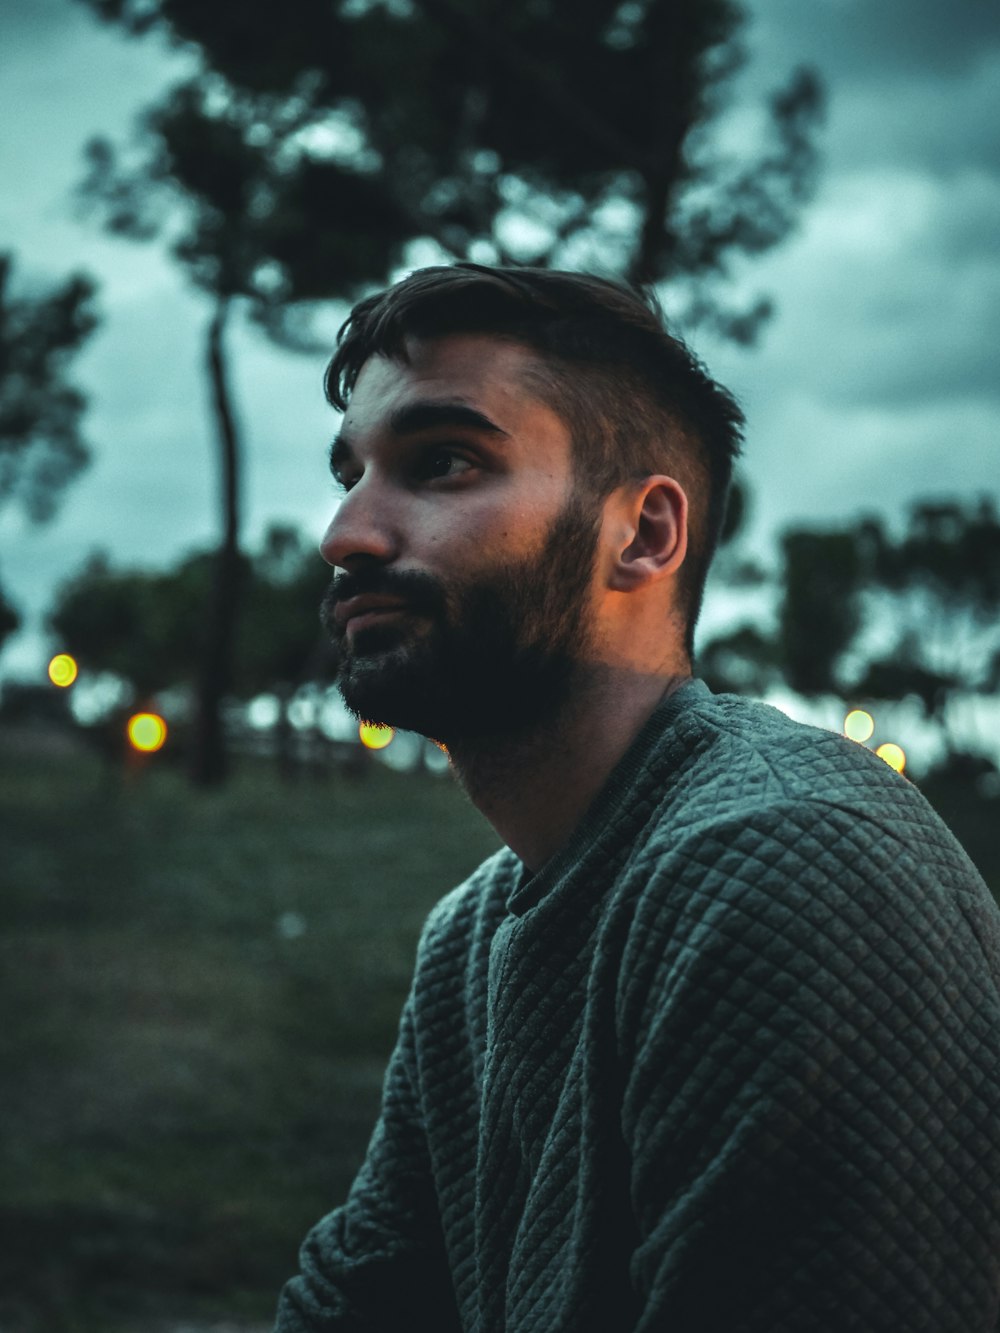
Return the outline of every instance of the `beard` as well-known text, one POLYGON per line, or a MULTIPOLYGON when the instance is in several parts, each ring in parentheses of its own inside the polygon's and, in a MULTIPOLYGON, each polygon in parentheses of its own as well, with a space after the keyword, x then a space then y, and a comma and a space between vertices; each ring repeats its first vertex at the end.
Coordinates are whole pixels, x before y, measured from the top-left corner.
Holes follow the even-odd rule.
POLYGON ((452 748, 523 736, 554 721, 566 705, 589 640, 588 603, 597 539, 599 509, 574 495, 553 521, 539 552, 501 563, 466 579, 443 580, 417 571, 394 571, 374 564, 335 576, 322 604, 321 617, 335 647, 337 684, 349 710, 360 719, 422 734, 452 748), (332 615, 336 603, 360 594, 383 594, 404 602, 405 614, 357 631, 350 639, 332 615))

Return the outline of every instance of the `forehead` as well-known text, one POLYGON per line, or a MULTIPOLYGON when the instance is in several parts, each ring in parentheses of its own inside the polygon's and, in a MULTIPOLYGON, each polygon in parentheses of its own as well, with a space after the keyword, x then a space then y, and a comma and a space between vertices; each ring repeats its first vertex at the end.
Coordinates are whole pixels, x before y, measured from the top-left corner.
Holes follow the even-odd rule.
POLYGON ((527 430, 550 437, 569 434, 557 413, 544 402, 535 386, 545 371, 534 351, 519 344, 487 335, 454 335, 428 340, 407 340, 405 361, 376 354, 363 365, 351 395, 343 425, 352 440, 391 429, 392 420, 410 408, 426 402, 460 404, 475 410, 512 438, 527 430))

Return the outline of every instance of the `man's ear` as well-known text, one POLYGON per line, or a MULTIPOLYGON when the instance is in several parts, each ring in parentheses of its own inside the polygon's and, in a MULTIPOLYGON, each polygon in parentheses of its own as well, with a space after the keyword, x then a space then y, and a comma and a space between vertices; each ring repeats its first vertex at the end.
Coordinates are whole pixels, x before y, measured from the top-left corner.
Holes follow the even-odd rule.
POLYGON ((624 541, 615 553, 609 586, 616 591, 632 591, 676 573, 685 558, 688 540, 688 498, 680 483, 667 475, 653 475, 623 490, 622 499, 626 510, 619 516, 626 520, 623 531, 624 541))

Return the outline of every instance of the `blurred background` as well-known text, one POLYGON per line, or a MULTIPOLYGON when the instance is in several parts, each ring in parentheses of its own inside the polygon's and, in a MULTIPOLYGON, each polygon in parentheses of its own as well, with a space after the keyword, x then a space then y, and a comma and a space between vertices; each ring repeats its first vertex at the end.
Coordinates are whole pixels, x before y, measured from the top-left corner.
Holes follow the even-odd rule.
POLYGON ((315 609, 329 576, 315 548, 336 502, 324 458, 337 418, 322 400, 322 372, 352 300, 418 266, 460 258, 585 269, 654 285, 673 325, 745 406, 748 443, 699 634, 699 669, 714 688, 746 692, 876 749, 942 809, 996 893, 1000 887, 1000 390, 995 356, 1000 337, 1000 147, 994 97, 1000 71, 1000 14, 993 0, 811 0, 284 0, 207 0, 0 0, 0 685, 2 1097, 0 1101, 0 1332, 265 1328, 305 1228, 341 1199, 365 1148, 422 918, 497 842, 456 788, 441 751, 411 735, 360 734, 333 693, 315 609))

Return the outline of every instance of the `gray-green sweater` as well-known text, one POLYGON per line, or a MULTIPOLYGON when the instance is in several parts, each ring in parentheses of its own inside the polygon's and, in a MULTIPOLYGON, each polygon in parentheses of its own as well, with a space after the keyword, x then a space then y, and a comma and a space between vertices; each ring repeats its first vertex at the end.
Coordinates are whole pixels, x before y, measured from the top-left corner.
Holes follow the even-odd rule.
POLYGON ((804 1333, 811 1331, 986 1333, 995 1326, 1000 1293, 1000 913, 965 854, 913 786, 859 745, 693 681, 659 706, 567 846, 531 879, 511 851, 500 851, 436 907, 426 925, 369 1155, 346 1202, 315 1227, 302 1249, 303 1272, 282 1293, 277 1329, 507 1333, 804 1333))

